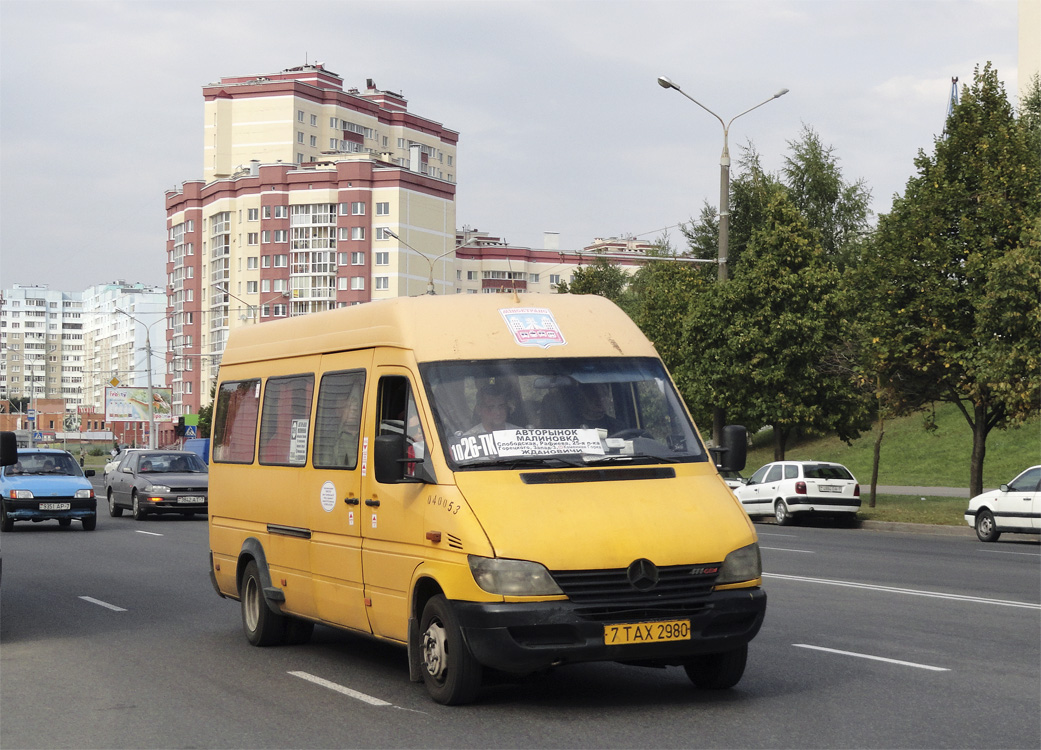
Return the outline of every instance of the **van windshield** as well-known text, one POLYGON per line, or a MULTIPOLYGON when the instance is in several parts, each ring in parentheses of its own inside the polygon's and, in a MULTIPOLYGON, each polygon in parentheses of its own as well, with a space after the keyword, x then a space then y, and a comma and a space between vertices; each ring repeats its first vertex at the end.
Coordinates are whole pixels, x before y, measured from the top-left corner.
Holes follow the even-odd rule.
POLYGON ((653 358, 547 358, 543 359, 458 361, 421 364, 420 368, 445 454, 453 469, 578 466, 602 463, 660 463, 706 461, 708 456, 661 363, 653 358))

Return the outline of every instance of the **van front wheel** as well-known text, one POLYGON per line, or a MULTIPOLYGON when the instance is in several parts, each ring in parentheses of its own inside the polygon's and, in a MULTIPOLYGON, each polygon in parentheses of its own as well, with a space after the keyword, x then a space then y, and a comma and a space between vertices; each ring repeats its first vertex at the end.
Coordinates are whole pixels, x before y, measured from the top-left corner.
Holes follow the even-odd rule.
POLYGON ((743 675, 746 665, 748 648, 747 644, 731 651, 720 653, 702 655, 684 665, 684 669, 691 680, 698 688, 717 690, 729 689, 737 684, 743 675))
POLYGON ((278 645, 284 642, 286 630, 286 621, 283 615, 273 613, 265 602, 258 566, 252 559, 246 566, 241 580, 239 594, 241 605, 243 626, 248 641, 255 646, 265 646, 278 645))
POLYGON ((458 705, 472 702, 479 693, 482 677, 482 667, 473 657, 464 641, 456 616, 443 595, 438 595, 431 598, 424 607, 421 622, 421 645, 423 681, 432 699, 443 705, 458 705))

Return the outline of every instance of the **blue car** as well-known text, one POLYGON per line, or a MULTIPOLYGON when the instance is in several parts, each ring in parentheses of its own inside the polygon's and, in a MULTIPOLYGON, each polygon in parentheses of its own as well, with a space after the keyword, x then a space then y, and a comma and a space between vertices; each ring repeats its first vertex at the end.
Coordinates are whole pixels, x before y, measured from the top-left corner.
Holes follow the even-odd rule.
POLYGON ((94 474, 93 470, 83 471, 69 452, 55 449, 21 449, 17 450, 17 461, 0 469, 0 531, 11 532, 15 521, 38 521, 57 520, 60 526, 68 527, 74 519, 80 521, 86 531, 95 530, 97 520, 96 497, 88 477, 94 474))

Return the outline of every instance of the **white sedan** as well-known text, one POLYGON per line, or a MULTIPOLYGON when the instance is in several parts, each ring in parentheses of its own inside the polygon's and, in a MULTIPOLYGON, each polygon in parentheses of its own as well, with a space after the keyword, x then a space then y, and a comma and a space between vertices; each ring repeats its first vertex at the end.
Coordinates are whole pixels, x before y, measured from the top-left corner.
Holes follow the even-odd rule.
POLYGON ((969 526, 974 527, 978 538, 986 543, 996 541, 1002 532, 1040 534, 1041 530, 1041 474, 1041 466, 1033 466, 996 490, 981 494, 971 499, 964 517, 969 526))
POLYGON ((751 475, 745 484, 732 490, 750 517, 773 515, 779 525, 789 525, 795 516, 824 515, 839 517, 854 524, 860 507, 860 487, 853 475, 841 464, 817 461, 781 461, 766 464, 751 475))

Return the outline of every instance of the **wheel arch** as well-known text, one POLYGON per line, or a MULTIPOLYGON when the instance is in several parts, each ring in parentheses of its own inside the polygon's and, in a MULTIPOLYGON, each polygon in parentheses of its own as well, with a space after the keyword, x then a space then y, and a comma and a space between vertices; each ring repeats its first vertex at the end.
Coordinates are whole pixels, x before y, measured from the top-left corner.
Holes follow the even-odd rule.
POLYGON ((265 603, 272 612, 279 615, 283 614, 277 602, 273 602, 268 592, 274 588, 264 550, 260 541, 255 537, 248 537, 243 543, 237 560, 236 575, 236 592, 240 591, 243 577, 246 566, 252 561, 256 563, 260 580, 265 603))

